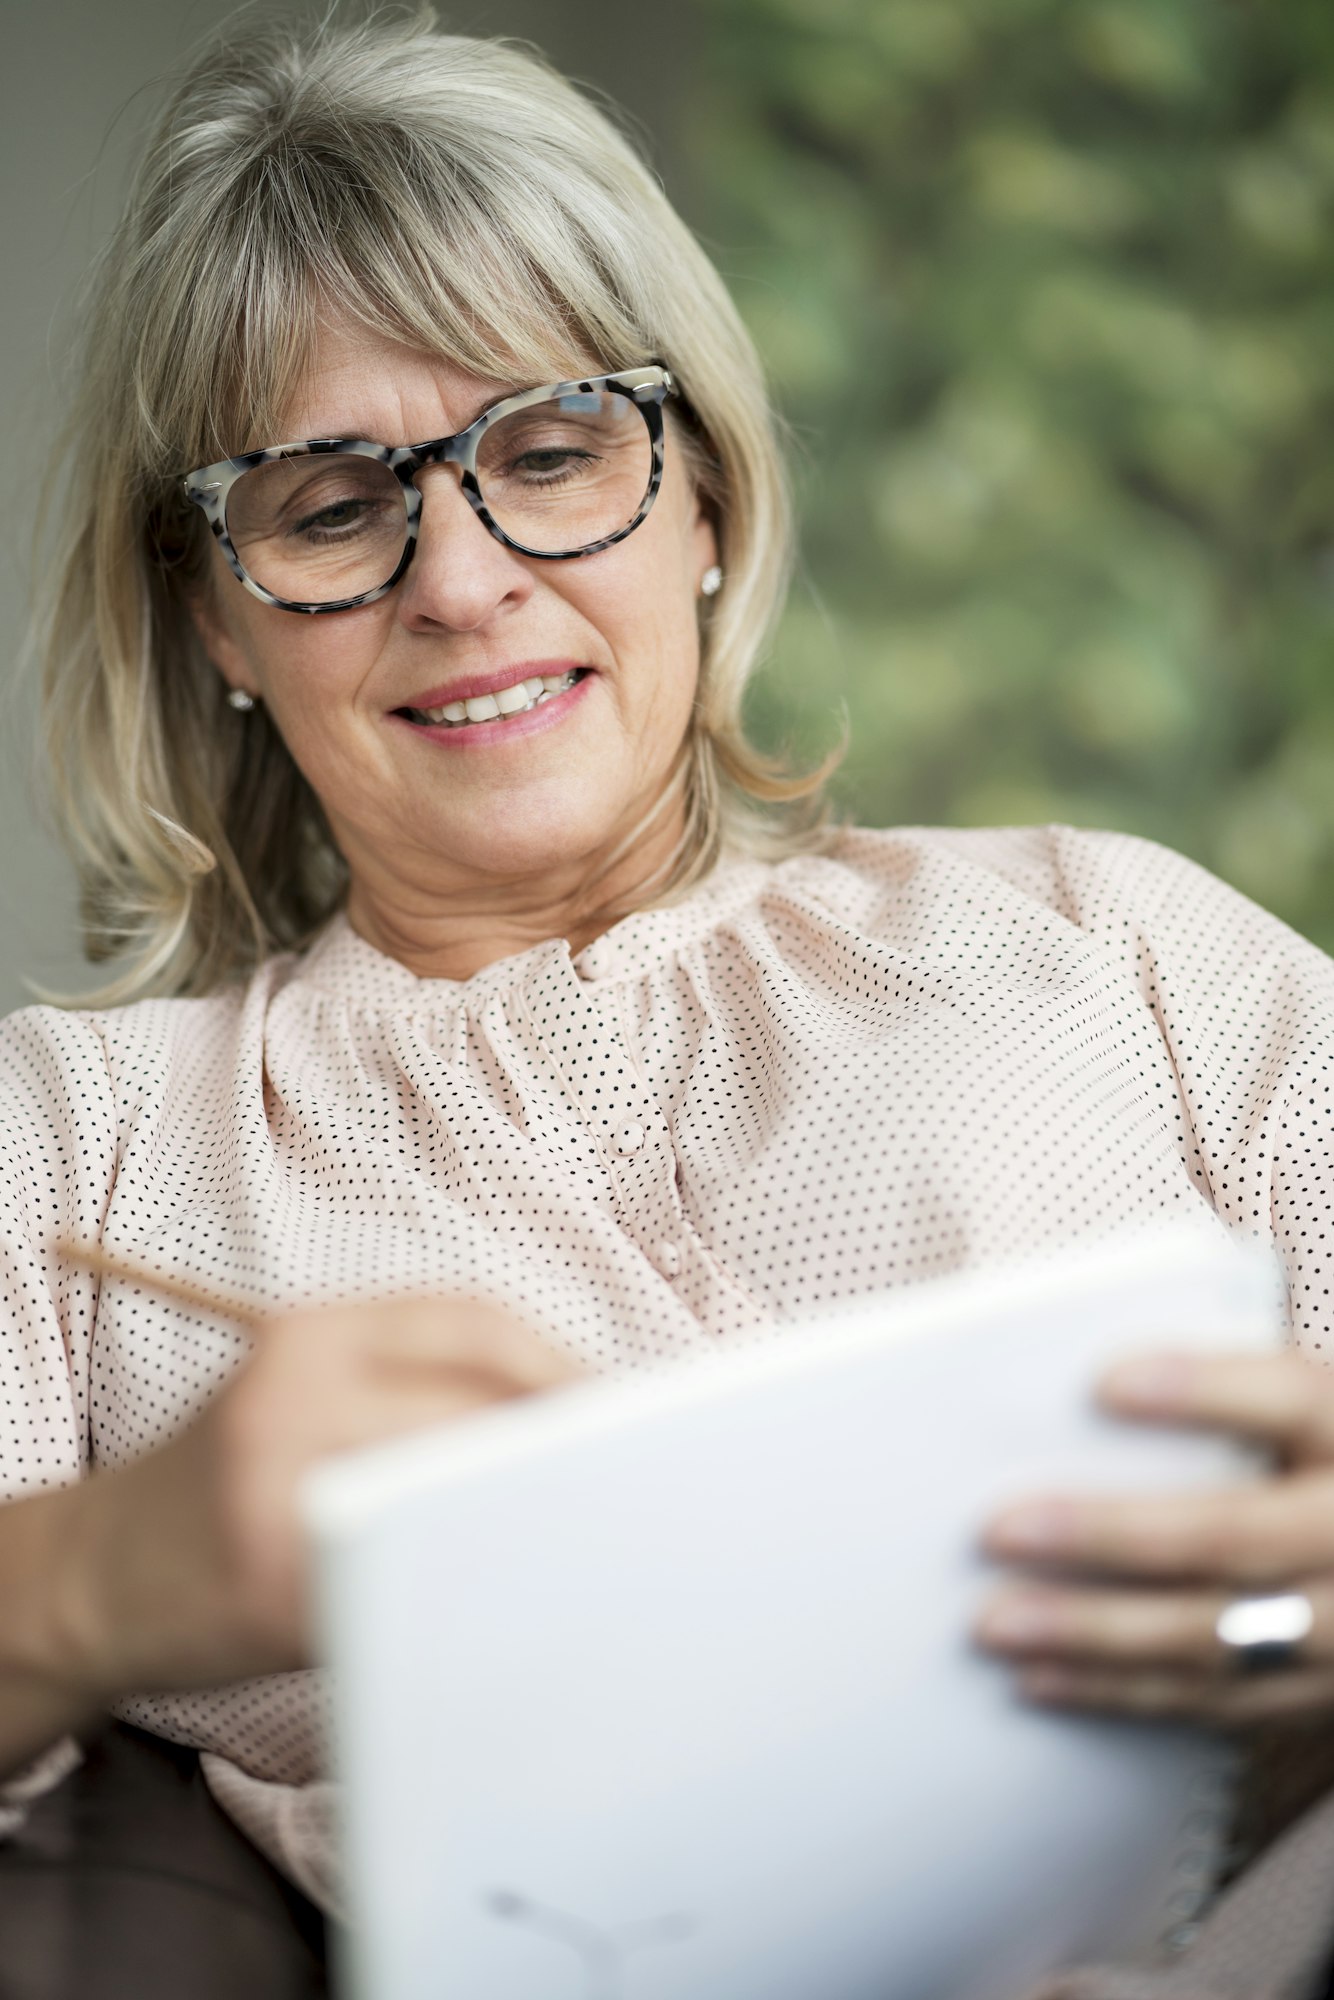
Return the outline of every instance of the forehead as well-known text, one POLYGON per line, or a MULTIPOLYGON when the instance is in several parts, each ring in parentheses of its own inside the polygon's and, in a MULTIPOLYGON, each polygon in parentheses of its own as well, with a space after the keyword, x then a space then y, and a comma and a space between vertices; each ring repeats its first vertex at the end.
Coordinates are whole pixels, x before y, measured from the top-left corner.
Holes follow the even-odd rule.
MULTIPOLYGON (((430 354, 358 326, 324 325, 318 331, 295 386, 281 412, 281 441, 309 437, 364 437, 391 444, 413 443, 462 430, 490 405, 508 395, 537 384, 532 374, 481 374, 444 357, 430 354)), ((553 359, 551 381, 579 373, 585 363, 573 353, 563 363, 553 359)))

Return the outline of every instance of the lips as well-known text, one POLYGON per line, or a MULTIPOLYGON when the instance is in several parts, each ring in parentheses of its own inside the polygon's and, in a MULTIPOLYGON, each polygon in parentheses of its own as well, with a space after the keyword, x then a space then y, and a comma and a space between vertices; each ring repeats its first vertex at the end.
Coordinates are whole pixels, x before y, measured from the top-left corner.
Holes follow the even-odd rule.
POLYGON ((575 668, 517 710, 503 711, 497 706, 502 697, 469 697, 467 702, 450 703, 433 712, 405 708, 392 711, 387 719, 392 728, 407 730, 416 741, 458 753, 498 754, 502 746, 518 746, 530 737, 560 726, 581 708, 597 674, 587 669, 575 668))
POLYGON ((587 662, 566 658, 516 662, 484 673, 479 673, 434 686, 410 696, 396 706, 396 711, 439 709, 451 703, 494 694, 527 679, 566 675, 571 671, 594 672, 587 662))
POLYGON ((576 669, 567 674, 540 679, 535 677, 492 695, 475 696, 427 710, 410 709, 398 712, 416 724, 429 726, 474 727, 493 720, 511 720, 553 700, 588 677, 576 669))

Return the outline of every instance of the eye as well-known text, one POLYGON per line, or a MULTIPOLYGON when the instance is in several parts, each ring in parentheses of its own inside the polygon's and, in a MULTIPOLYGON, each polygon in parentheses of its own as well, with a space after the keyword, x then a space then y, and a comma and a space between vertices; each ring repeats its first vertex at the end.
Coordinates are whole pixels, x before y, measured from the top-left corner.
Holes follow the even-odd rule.
POLYGON ((598 454, 571 446, 534 446, 515 456, 498 472, 502 478, 520 478, 530 485, 552 485, 578 476, 598 462, 598 454))
POLYGON ((293 532, 300 534, 311 532, 332 532, 353 527, 376 504, 365 499, 350 497, 330 500, 318 509, 298 521, 293 532))

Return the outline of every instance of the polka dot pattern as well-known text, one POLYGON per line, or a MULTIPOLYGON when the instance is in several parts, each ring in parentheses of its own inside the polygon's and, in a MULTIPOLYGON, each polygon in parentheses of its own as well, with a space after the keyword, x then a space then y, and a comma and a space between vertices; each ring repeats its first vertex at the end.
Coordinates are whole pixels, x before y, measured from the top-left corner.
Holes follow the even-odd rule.
MULTIPOLYGON (((1334 1358, 1330 1231, 1334 1168, 1334 968, 1317 950, 1177 854, 1126 837, 1053 827, 999 831, 849 830, 832 854, 769 865, 730 859, 679 905, 629 917, 576 956, 554 939, 459 982, 420 980, 335 918, 305 956, 275 956, 244 987, 203 1000, 150 1001, 100 1013, 27 1009, 0 1025, 0 1494, 27 1495, 158 1447, 195 1416, 242 1358, 238 1340, 179 1307, 60 1268, 49 1246, 66 1232, 269 1308, 322 1299, 457 1288, 510 1304, 557 1345, 601 1369, 651 1369, 731 1336, 755 1337, 834 1302, 1171 1213, 1209 1229, 1277 1240, 1289 1275, 1294 1335, 1313 1355, 1334 1358)), ((309 1673, 121 1704, 124 1716, 211 1753, 266 1797, 321 1783, 323 1729, 318 1678, 309 1673)), ((310 1821, 267 1808, 247 1825, 294 1874, 310 1879, 290 1827, 310 1821)))

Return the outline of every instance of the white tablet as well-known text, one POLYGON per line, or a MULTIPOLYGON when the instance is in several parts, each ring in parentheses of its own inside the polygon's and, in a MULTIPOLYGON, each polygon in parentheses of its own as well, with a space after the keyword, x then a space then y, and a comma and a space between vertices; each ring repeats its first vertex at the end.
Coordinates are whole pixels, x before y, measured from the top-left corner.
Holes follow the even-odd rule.
POLYGON ((1176 1729, 1057 1716, 1021 1706, 1002 1667, 971 1649, 966 1633, 990 1572, 975 1550, 978 1525, 999 1501, 1046 1488, 1160 1489, 1235 1477, 1248 1463, 1233 1445, 1100 1417, 1089 1386, 1109 1357, 1152 1344, 1269 1347, 1281 1337, 1273 1271, 1209 1236, 1153 1233, 1058 1259, 898 1291, 758 1348, 640 1379, 596 1382, 319 1467, 304 1494, 317 1554, 324 1655, 331 1664, 349 1918, 342 1991, 365 2000, 1017 2000, 1044 1970, 1133 1953, 1192 1917, 1207 1889, 1228 1783, 1222 1748, 1176 1729))

